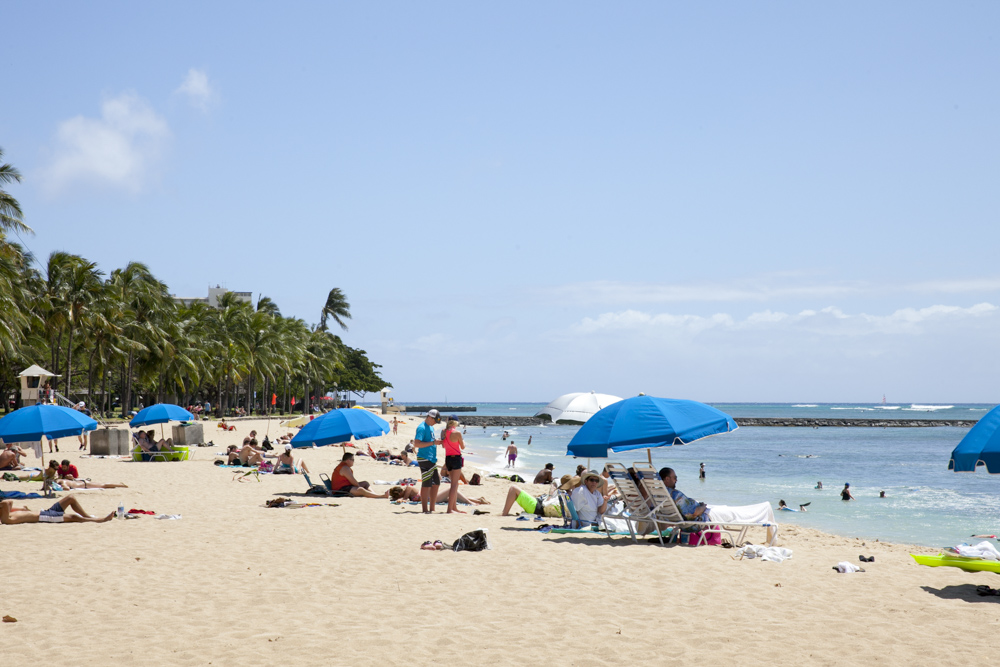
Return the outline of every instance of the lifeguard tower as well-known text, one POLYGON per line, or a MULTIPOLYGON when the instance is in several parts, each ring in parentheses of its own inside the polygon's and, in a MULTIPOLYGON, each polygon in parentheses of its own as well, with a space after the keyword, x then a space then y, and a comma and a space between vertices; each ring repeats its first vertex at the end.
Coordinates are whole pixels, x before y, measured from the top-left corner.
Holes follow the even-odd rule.
POLYGON ((21 385, 21 397, 22 407, 27 407, 44 401, 45 397, 41 393, 45 384, 54 378, 61 377, 46 370, 37 365, 32 365, 19 374, 21 385))

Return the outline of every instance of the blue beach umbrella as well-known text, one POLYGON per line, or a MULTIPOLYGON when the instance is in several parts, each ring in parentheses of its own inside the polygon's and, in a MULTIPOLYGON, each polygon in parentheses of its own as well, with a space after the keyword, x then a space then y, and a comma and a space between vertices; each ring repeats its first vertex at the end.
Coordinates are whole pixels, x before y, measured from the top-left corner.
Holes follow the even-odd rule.
POLYGON ((738 426, 730 416, 710 406, 696 401, 660 398, 641 395, 620 401, 600 410, 584 424, 569 443, 567 454, 572 456, 602 458, 607 456, 608 449, 618 452, 638 449, 688 444, 699 439, 736 430, 738 426))
POLYGON ((299 448, 313 446, 321 446, 349 441, 352 437, 358 439, 374 437, 388 433, 390 429, 389 423, 365 410, 341 408, 331 411, 308 422, 291 440, 292 447, 299 448))
POLYGON ((956 472, 974 472, 978 466, 984 465, 990 474, 1000 474, 1000 406, 993 409, 978 421, 952 452, 948 468, 956 472))
POLYGON ((97 422, 80 411, 60 406, 41 404, 37 404, 14 411, 0 420, 0 439, 5 443, 30 442, 40 441, 43 436, 49 439, 54 439, 76 435, 81 435, 86 431, 96 430, 97 422))
POLYGON ((160 424, 172 421, 189 421, 194 419, 193 415, 187 410, 177 405, 171 404, 155 404, 140 411, 129 423, 130 427, 135 428, 142 426, 156 424, 160 424))

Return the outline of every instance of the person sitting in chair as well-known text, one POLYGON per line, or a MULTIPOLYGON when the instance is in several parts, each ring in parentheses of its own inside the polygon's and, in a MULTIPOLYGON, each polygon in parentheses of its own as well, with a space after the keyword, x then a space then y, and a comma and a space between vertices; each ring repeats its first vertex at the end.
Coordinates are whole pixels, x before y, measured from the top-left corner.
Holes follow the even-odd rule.
POLYGON ((704 503, 699 503, 690 498, 675 488, 677 477, 676 472, 671 468, 665 467, 659 470, 658 475, 663 481, 674 501, 678 509, 685 518, 690 521, 708 521, 708 506, 704 503))
POLYGON ((573 490, 570 497, 575 507, 580 521, 590 524, 598 524, 600 516, 607 510, 607 501, 600 491, 602 479, 595 471, 587 471, 582 475, 580 485, 573 490))
POLYGON ((355 460, 354 453, 345 452, 340 463, 336 467, 331 475, 330 482, 330 492, 370 498, 389 498, 388 490, 383 494, 375 494, 369 490, 370 484, 366 481, 358 482, 355 478, 352 470, 355 460))

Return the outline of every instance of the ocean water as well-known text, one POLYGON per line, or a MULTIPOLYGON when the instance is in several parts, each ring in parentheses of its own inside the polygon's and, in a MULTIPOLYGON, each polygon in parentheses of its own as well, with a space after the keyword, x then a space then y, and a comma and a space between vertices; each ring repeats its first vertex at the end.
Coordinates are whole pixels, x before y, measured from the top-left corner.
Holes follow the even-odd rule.
MULTIPOLYGON (((736 431, 687 445, 652 449, 653 464, 674 467, 679 477, 678 487, 692 498, 710 503, 738 505, 783 499, 792 507, 811 502, 806 513, 782 512, 776 514, 780 523, 799 524, 846 536, 942 547, 971 540, 971 534, 1000 534, 1000 477, 981 472, 960 475, 946 470, 950 453, 969 429, 949 427, 905 428, 817 428, 742 427, 736 431), (849 482, 856 501, 842 502, 839 494, 845 482, 849 482), (698 480, 698 467, 705 462, 707 480, 698 480), (886 491, 887 498, 879 499, 880 490, 886 491), (813 488, 822 480, 824 490, 813 488)), ((581 460, 566 456, 566 447, 579 427, 551 425, 506 428, 519 450, 516 469, 505 469, 503 428, 467 427, 466 437, 469 465, 501 473, 515 472, 530 481, 546 462, 553 462, 557 475, 573 472, 581 460)), ((787 416, 789 410, 834 412, 833 406, 801 408, 771 404, 759 412, 744 403, 728 413, 746 416, 787 416)), ((532 415, 542 404, 488 404, 495 414, 532 415)), ((926 413, 940 419, 956 412, 982 414, 992 406, 954 406, 926 413)), ((646 460, 646 449, 613 455, 608 460, 627 464, 646 460)), ((605 460, 593 459, 590 467, 600 470, 605 460)))
MULTIPOLYGON (((815 418, 845 419, 850 418, 873 419, 979 419, 995 404, 909 403, 870 404, 854 403, 837 404, 833 403, 714 403, 709 404, 734 417, 815 418)), ((477 408, 474 413, 464 413, 485 416, 532 416, 545 407, 546 403, 528 402, 513 402, 509 403, 452 403, 453 405, 472 406, 477 408)), ((412 405, 442 405, 436 402, 412 401, 412 405)))

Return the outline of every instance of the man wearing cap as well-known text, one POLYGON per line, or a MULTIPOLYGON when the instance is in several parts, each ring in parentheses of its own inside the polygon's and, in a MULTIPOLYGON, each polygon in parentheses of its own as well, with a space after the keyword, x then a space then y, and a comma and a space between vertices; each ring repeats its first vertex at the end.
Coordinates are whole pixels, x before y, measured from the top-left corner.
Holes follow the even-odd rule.
POLYGON ((421 472, 421 504, 423 513, 433 513, 440 480, 437 465, 436 445, 443 444, 441 440, 436 439, 433 426, 441 421, 439 410, 433 409, 427 412, 426 418, 417 428, 414 440, 414 444, 417 449, 417 462, 421 472))
POLYGON ((537 473, 533 481, 534 484, 550 484, 554 480, 552 479, 554 465, 551 463, 547 463, 543 469, 537 473))

